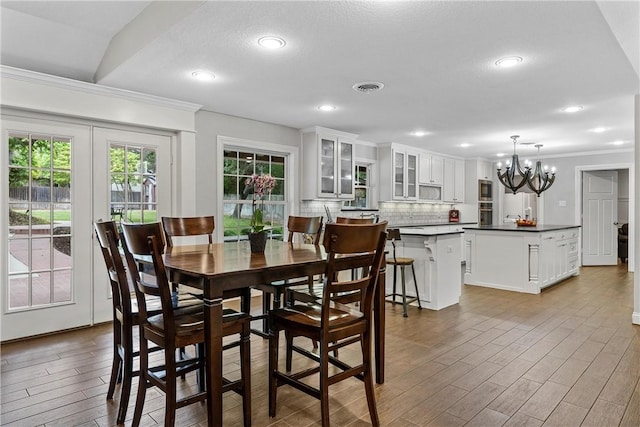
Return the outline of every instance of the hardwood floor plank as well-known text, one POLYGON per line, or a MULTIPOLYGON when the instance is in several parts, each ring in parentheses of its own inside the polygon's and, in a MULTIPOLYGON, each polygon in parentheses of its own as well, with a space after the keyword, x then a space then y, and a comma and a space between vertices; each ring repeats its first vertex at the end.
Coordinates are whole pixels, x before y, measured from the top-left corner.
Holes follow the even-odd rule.
POLYGON ((484 408, 483 410, 468 422, 465 426, 468 427, 476 427, 495 426, 499 426, 505 423, 509 418, 509 417, 499 412, 497 412, 487 408, 484 408))
POLYGON ((532 381, 540 383, 543 383, 549 379, 559 368, 566 360, 558 358, 547 355, 538 362, 530 369, 526 373, 523 377, 532 381))
POLYGON ((559 427, 576 426, 581 424, 588 412, 588 409, 577 406, 561 401, 544 423, 543 426, 548 427, 559 427))
POLYGON ((563 385, 547 382, 541 386, 525 404, 521 408, 519 412, 544 421, 551 413, 569 390, 569 387, 563 385))
POLYGON ((627 406, 623 417, 620 423, 621 426, 629 427, 634 426, 640 426, 640 380, 636 385, 636 387, 627 406))
POLYGON ((496 384, 488 382, 485 382, 459 400, 446 411, 453 416, 469 421, 480 412, 492 401, 505 390, 505 388, 496 384))
POLYGON ((582 424, 583 426, 596 427, 618 425, 624 415, 625 407, 598 399, 589 411, 582 424))
POLYGON ((589 363, 578 359, 569 358, 563 364, 549 379, 549 381, 560 384, 572 387, 578 380, 590 364, 589 363))
POLYGON ((507 421, 504 425, 506 427, 538 427, 542 425, 543 421, 518 412, 507 421))
POLYGON ((520 378, 489 404, 487 408, 491 409, 506 415, 511 416, 516 413, 525 402, 539 389, 542 384, 538 383, 522 378, 520 378))
POLYGON ((606 383, 607 379, 602 377, 598 377, 584 373, 563 399, 563 401, 579 406, 587 408, 591 407, 597 398, 606 383))

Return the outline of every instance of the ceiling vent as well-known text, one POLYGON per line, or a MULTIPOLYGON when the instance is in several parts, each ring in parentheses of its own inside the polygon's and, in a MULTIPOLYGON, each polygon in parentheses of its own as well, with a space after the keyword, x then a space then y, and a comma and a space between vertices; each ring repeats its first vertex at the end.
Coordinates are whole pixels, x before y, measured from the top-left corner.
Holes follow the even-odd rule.
POLYGON ((371 82, 363 82, 357 83, 351 87, 353 88, 353 89, 359 92, 365 93, 369 93, 376 92, 380 90, 384 87, 384 84, 380 82, 375 82, 369 81, 371 82))

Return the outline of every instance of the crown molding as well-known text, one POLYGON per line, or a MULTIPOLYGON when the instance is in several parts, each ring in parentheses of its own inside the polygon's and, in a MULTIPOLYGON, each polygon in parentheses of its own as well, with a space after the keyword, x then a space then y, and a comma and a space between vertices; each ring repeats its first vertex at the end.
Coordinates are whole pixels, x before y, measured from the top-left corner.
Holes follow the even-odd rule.
POLYGON ((201 105, 156 96, 102 85, 80 81, 62 77, 7 66, 0 64, 0 77, 71 90, 82 92, 94 95, 110 96, 154 105, 169 108, 190 112, 195 112, 201 109, 201 105))

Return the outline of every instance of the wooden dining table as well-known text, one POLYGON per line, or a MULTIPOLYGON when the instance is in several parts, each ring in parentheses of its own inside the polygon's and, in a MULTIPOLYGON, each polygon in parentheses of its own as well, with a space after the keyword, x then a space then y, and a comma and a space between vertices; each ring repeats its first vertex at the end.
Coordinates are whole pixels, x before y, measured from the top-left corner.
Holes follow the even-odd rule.
MULTIPOLYGON (((195 245, 176 246, 168 248, 164 256, 164 262, 169 276, 183 284, 202 289, 204 300, 205 352, 208 426, 222 426, 222 317, 223 295, 238 290, 247 289, 254 285, 324 273, 327 256, 323 246, 269 240, 264 253, 258 254, 251 253, 248 241, 195 245)), ((385 309, 384 304, 385 275, 383 268, 379 277, 374 304, 375 372, 376 382, 380 384, 384 382, 385 309)), ((344 270, 361 267, 371 262, 371 255, 354 255, 343 258, 344 270)))

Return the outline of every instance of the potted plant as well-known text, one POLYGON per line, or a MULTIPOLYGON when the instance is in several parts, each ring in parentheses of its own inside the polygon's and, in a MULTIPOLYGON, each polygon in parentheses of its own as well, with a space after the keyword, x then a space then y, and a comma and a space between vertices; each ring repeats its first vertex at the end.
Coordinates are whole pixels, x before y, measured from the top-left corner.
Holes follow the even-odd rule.
POLYGON ((275 186, 276 180, 269 174, 259 175, 255 174, 245 180, 245 191, 252 194, 252 213, 249 236, 252 253, 262 253, 265 249, 267 237, 267 227, 263 220, 264 196, 270 194, 275 186), (261 206, 257 207, 257 200, 261 200, 261 206))

